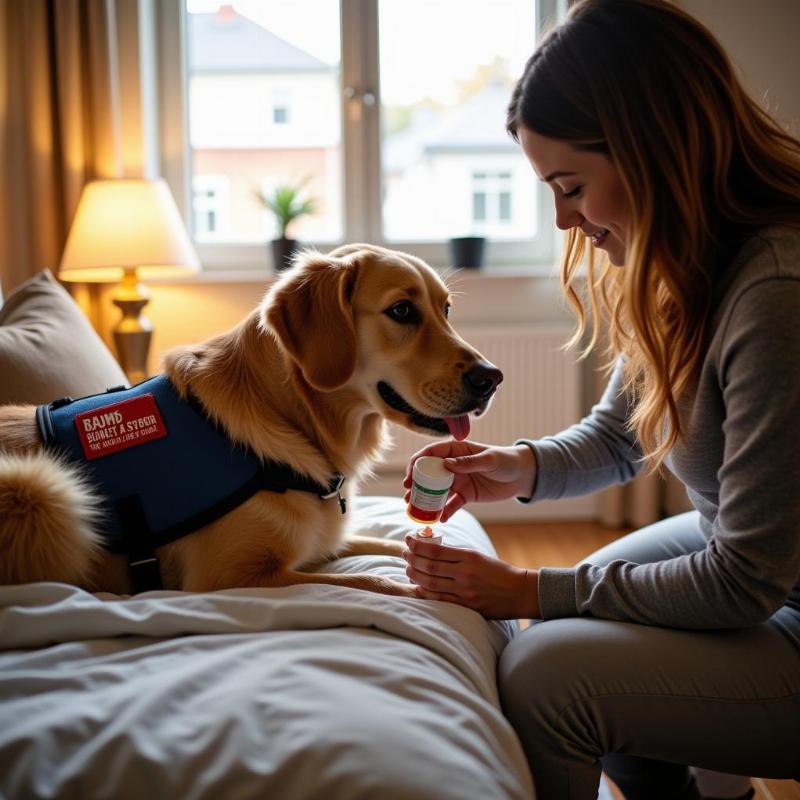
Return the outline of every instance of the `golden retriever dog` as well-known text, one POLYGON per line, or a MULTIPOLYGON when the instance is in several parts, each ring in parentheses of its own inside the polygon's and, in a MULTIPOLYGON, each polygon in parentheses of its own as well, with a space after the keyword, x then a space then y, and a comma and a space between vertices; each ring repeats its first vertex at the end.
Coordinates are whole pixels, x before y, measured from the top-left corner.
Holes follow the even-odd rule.
MULTIPOLYGON (((455 332, 448 320, 449 290, 431 267, 412 255, 361 244, 342 247, 326 255, 307 251, 269 289, 260 305, 235 328, 196 345, 176 348, 165 356, 164 374, 182 402, 192 398, 235 447, 245 447, 263 462, 281 462, 293 473, 327 487, 337 474, 346 477, 340 493, 347 501, 388 443, 387 420, 424 434, 467 437, 470 415, 483 413, 503 375, 455 332)), ((413 588, 377 575, 309 572, 331 558, 360 554, 400 555, 403 543, 355 535, 336 498, 290 489, 282 492, 258 490, 237 506, 193 532, 155 548, 163 588, 198 592, 237 587, 273 587, 304 583, 322 583, 413 597, 413 588)), ((43 446, 35 406, 0 406, 0 583, 60 581, 99 591, 129 594, 133 588, 126 555, 107 549, 98 526, 98 497, 84 465, 68 464, 43 446)))

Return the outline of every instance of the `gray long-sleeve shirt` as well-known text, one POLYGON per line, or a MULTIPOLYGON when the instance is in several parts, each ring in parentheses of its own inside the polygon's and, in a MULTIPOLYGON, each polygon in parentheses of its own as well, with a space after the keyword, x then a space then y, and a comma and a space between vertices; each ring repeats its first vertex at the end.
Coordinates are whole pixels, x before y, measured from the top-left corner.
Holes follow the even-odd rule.
MULTIPOLYGON (((544 619, 580 615, 683 628, 720 628, 745 626, 764 621, 784 606, 794 633, 800 638, 800 312, 800 229, 770 228, 749 240, 719 278, 708 344, 696 387, 681 398, 678 409, 684 433, 665 463, 686 486, 689 498, 701 516, 701 527, 708 544, 700 551, 648 565, 616 561, 604 567, 581 565, 572 569, 542 568, 539 581, 539 601, 544 619)), ((555 436, 527 442, 534 450, 539 467, 532 501, 579 495, 631 479, 639 471, 641 450, 625 424, 631 407, 621 388, 621 370, 618 364, 601 399, 586 419, 555 436)))

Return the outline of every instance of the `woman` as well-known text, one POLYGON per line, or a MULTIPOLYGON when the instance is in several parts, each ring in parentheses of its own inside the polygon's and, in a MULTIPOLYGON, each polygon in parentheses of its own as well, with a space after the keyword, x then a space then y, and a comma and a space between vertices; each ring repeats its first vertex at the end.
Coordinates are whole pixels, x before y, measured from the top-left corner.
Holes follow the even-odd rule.
POLYGON ((479 554, 408 539, 408 573, 421 597, 463 603, 489 618, 542 617, 508 646, 499 663, 502 702, 524 745, 541 799, 596 798, 601 764, 629 799, 700 797, 686 765, 742 775, 800 777, 800 339, 800 143, 784 132, 745 94, 719 44, 701 24, 662 0, 584 0, 573 7, 566 22, 548 35, 529 61, 512 95, 506 124, 538 176, 554 191, 557 227, 568 231, 562 267, 562 286, 578 312, 578 341, 591 315, 594 346, 601 321, 608 329, 615 365, 602 400, 582 422, 552 437, 500 447, 464 442, 438 442, 415 455, 442 455, 456 476, 443 519, 468 502, 518 497, 525 502, 579 495, 631 479, 642 469, 668 468, 685 484, 696 511, 665 520, 613 543, 573 569, 523 570, 479 554))

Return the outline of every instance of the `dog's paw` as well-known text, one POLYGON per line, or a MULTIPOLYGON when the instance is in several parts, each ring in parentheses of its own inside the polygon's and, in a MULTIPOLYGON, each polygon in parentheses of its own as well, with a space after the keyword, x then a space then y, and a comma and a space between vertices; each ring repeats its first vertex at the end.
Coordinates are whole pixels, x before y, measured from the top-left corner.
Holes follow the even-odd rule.
POLYGON ((402 583, 388 579, 382 579, 382 586, 380 590, 384 594, 401 597, 418 598, 415 585, 402 583))

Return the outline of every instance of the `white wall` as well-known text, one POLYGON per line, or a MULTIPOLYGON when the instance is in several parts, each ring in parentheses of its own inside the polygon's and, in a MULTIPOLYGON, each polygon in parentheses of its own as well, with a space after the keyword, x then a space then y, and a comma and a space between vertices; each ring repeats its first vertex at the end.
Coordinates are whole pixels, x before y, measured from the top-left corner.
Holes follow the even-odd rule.
POLYGON ((191 117, 190 134, 193 147, 230 149, 267 147, 274 148, 329 147, 338 145, 341 135, 339 119, 339 77, 337 72, 326 73, 197 75, 192 77, 189 84, 191 117), (287 124, 274 124, 272 117, 273 104, 276 98, 282 99, 289 108, 289 119, 287 124))
POLYGON ((800 91, 798 84, 800 73, 800 0, 680 0, 679 5, 710 28, 720 41, 739 70, 743 82, 753 96, 761 101, 776 118, 791 129, 793 135, 800 136, 800 91))

